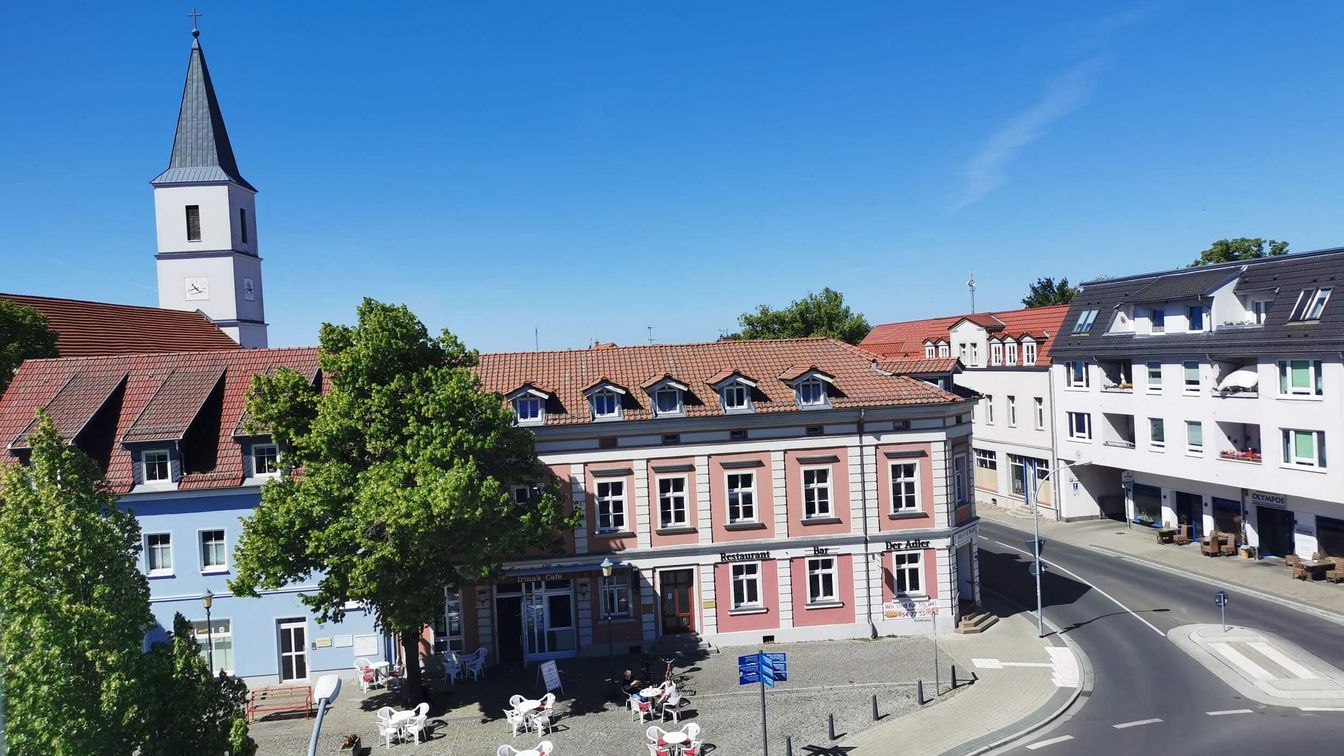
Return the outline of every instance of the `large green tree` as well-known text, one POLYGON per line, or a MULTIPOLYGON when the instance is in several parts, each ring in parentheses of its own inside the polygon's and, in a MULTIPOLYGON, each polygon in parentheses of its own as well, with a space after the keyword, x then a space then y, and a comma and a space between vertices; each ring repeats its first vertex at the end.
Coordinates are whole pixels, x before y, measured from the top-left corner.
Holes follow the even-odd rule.
POLYGON ((1224 239, 1213 242, 1208 249, 1204 250, 1196 260, 1191 263, 1190 267, 1195 267, 1212 264, 1248 260, 1271 256, 1280 256, 1288 253, 1289 243, 1270 239, 1241 237, 1234 239, 1224 239))
POLYGON ((324 324, 320 333, 320 363, 327 389, 320 393, 300 374, 286 369, 254 379, 248 406, 258 429, 267 429, 283 447, 282 461, 303 471, 267 484, 260 505, 245 523, 236 555, 232 590, 244 595, 316 578, 316 590, 304 593, 303 601, 326 620, 343 618, 347 601, 369 605, 382 629, 397 635, 407 660, 408 696, 420 694, 418 645, 421 629, 443 611, 444 588, 462 589, 499 578, 501 562, 533 548, 559 548, 561 531, 575 527, 578 515, 564 515, 560 482, 550 478, 536 456, 532 432, 516 427, 511 411, 498 395, 483 391, 475 369, 479 357, 447 330, 433 338, 408 309, 367 299, 359 306, 356 326, 324 324), (509 487, 520 482, 538 486, 525 505, 516 504, 509 487))
POLYGON ((747 339, 828 337, 854 344, 859 343, 872 328, 862 314, 855 313, 846 305, 842 294, 828 287, 817 293, 810 293, 802 299, 794 301, 787 307, 776 310, 762 304, 755 311, 739 315, 740 331, 733 338, 747 339))
POLYGON ((135 517, 119 508, 96 463, 80 451, 65 444, 44 415, 30 438, 31 464, 5 466, 0 481, 0 651, 3 655, 7 706, 6 741, 12 754, 127 755, 134 751, 141 735, 143 639, 152 622, 147 581, 139 569, 140 531, 135 517))
POLYGON ((1077 292, 1077 288, 1070 285, 1067 278, 1062 278, 1057 283, 1053 277, 1040 277, 1034 283, 1030 284, 1028 293, 1022 300, 1023 307, 1030 308, 1070 304, 1077 292))
POLYGON ((145 709, 144 744, 138 756, 178 756, 185 754, 248 756, 256 752, 256 745, 249 735, 245 712, 247 687, 240 679, 214 678, 194 636, 192 625, 180 614, 176 614, 170 640, 155 644, 145 658, 145 689, 147 696, 145 709))
POLYGON ((7 300, 0 299, 0 396, 4 393, 14 373, 25 359, 50 358, 58 356, 57 347, 57 334, 49 329, 45 316, 33 309, 17 305, 7 300))

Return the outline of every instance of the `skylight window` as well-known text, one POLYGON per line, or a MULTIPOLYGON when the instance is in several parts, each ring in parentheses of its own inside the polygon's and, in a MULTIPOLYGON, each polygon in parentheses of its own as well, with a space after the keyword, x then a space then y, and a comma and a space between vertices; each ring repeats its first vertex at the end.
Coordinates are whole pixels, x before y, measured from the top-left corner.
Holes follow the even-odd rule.
POLYGON ((1297 302, 1290 316, 1289 321, 1296 322, 1319 320, 1331 294, 1332 289, 1328 287, 1304 290, 1300 295, 1297 302))
POLYGON ((1073 333, 1089 333, 1091 330, 1099 310, 1095 309, 1083 310, 1074 326, 1073 333))

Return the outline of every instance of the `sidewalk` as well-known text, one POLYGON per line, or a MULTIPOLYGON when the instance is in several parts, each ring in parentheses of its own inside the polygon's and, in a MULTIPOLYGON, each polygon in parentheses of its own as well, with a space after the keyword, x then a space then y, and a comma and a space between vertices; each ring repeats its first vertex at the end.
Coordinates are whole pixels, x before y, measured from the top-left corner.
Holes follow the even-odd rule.
MULTIPOLYGON (((1040 524, 1042 539, 1048 543, 1053 540, 1084 548, 1096 548, 1157 565, 1309 605, 1328 612, 1344 615, 1344 585, 1293 580, 1288 569, 1279 559, 1250 560, 1237 557, 1208 557, 1201 554, 1197 542, 1181 546, 1157 543, 1155 531, 1151 528, 1109 520, 1082 521, 1062 523, 1042 518, 1040 524)), ((1027 511, 1020 507, 1015 510, 980 506, 978 513, 982 520, 1001 524, 1031 532, 1032 519, 1027 511)))
POLYGON ((925 754, 970 753, 1046 723, 1077 695, 1080 671, 1074 654, 1060 651, 1064 644, 1056 638, 1039 639, 1029 612, 986 595, 984 606, 1000 615, 1000 621, 981 635, 947 635, 939 638, 940 649, 954 659, 961 679, 974 672, 978 679, 951 698, 902 717, 884 721, 842 742, 850 756, 886 756, 895 752, 925 754))

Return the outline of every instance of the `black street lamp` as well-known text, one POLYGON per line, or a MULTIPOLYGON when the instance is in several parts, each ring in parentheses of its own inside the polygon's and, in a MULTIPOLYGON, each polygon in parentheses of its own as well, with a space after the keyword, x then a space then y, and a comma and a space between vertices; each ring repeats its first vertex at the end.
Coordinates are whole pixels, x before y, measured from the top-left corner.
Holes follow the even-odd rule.
MULTIPOLYGON (((608 602, 610 590, 610 583, 614 567, 614 563, 607 556, 600 565, 603 578, 603 587, 600 599, 606 619, 609 653, 609 668, 614 670, 614 644, 612 634, 612 608, 608 602)), ((612 671, 613 679, 616 679, 612 671)))
POLYGON ((213 652, 212 626, 211 617, 211 610, 213 602, 213 594, 208 588, 201 600, 207 615, 208 660, 211 676, 214 677, 213 652))

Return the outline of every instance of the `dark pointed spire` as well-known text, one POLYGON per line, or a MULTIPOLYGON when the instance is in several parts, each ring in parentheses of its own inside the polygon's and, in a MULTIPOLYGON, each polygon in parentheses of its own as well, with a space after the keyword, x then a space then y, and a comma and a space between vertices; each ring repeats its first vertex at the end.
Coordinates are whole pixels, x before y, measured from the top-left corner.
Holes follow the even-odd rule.
POLYGON ((193 42, 169 167, 150 183, 157 185, 218 181, 232 181, 249 190, 256 191, 239 172, 199 40, 199 30, 193 29, 193 42))

